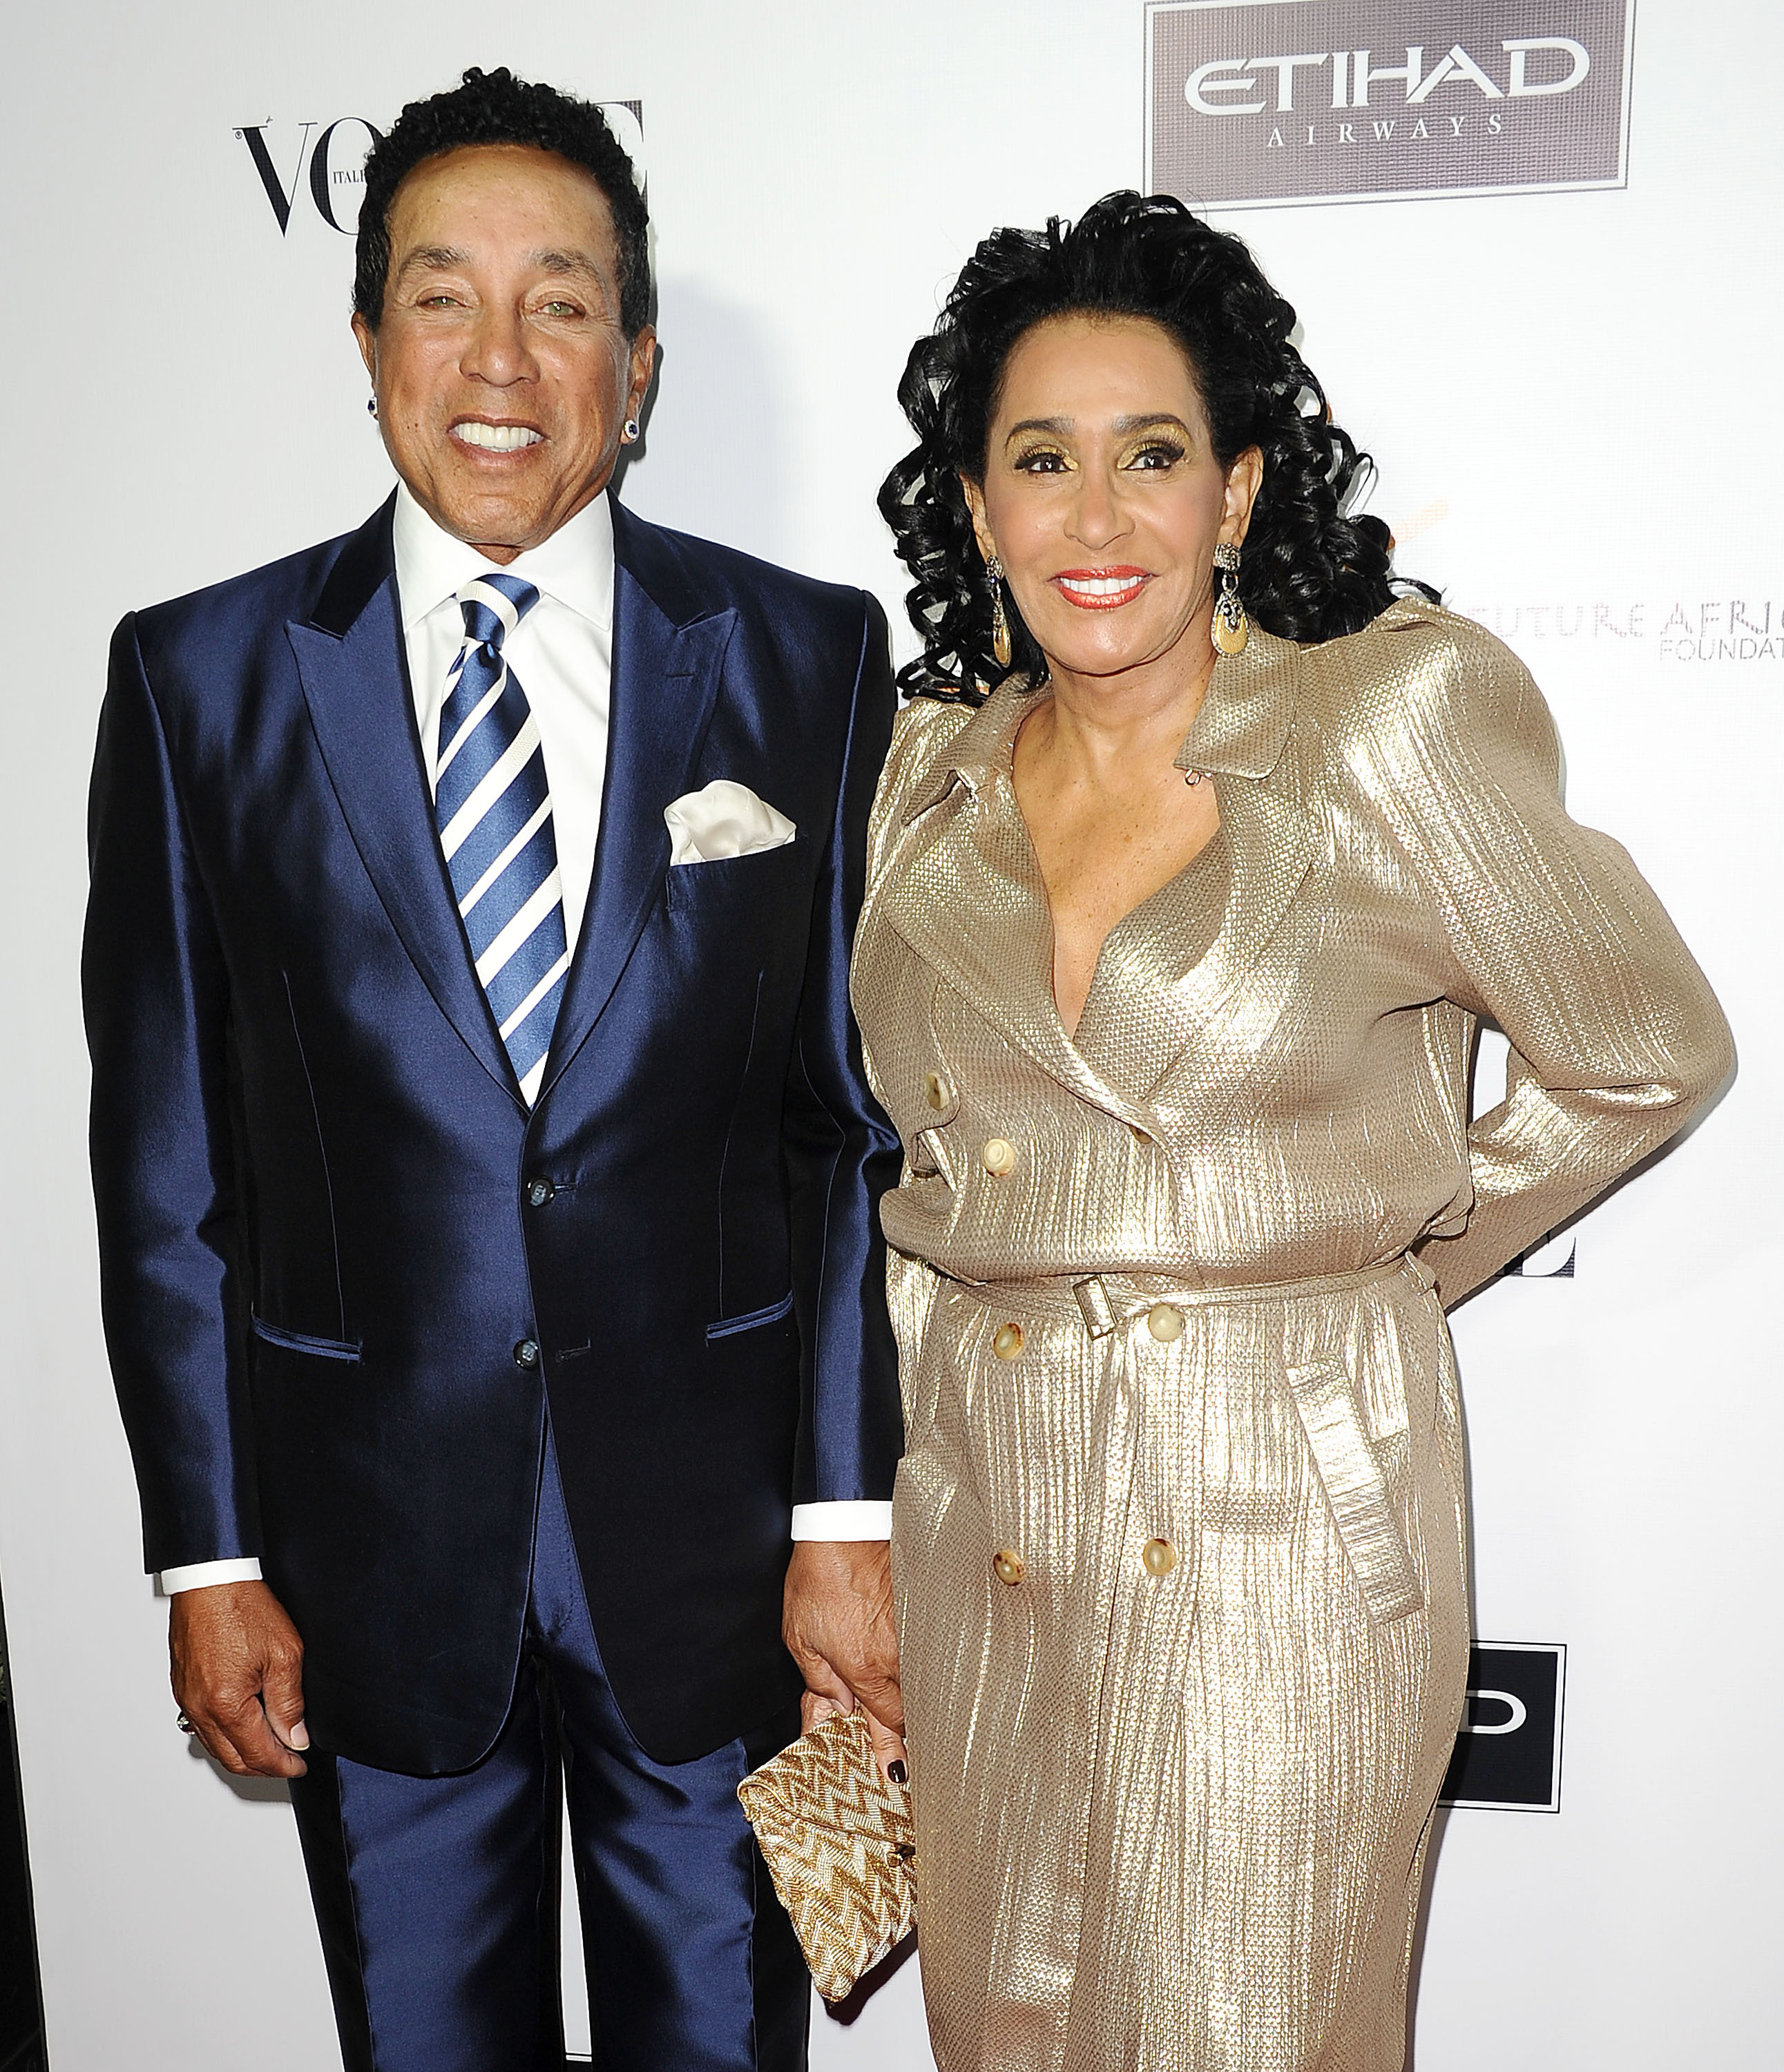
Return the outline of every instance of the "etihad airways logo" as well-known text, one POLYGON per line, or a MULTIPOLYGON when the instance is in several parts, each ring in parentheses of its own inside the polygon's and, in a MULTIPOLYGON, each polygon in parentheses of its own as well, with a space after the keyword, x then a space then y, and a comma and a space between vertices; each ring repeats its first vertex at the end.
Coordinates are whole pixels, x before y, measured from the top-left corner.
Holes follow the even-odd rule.
MULTIPOLYGON (((1459 42, 1455 43, 1427 71, 1423 45, 1406 45, 1404 64, 1374 65, 1370 49, 1210 60, 1197 67, 1185 82, 1184 96, 1192 109, 1219 117, 1295 111, 1296 75, 1308 69, 1331 72, 1331 108, 1338 110, 1370 108, 1371 87, 1384 87, 1376 102, 1389 97, 1386 88, 1398 88, 1408 108, 1421 108, 1447 83, 1474 88, 1486 102, 1573 92, 1589 74, 1592 60, 1586 47, 1571 37, 1501 39, 1500 49, 1510 58, 1507 84, 1499 85, 1459 42), (1559 76, 1531 76, 1531 56, 1560 58, 1563 68, 1559 76), (1275 73, 1274 100, 1237 98, 1258 91, 1263 74, 1275 73)), ((1320 91, 1307 97, 1317 106, 1320 91)))
POLYGON ((1149 187, 1197 204, 1236 206, 1623 184, 1633 0, 1156 0, 1148 7, 1147 153, 1149 187))

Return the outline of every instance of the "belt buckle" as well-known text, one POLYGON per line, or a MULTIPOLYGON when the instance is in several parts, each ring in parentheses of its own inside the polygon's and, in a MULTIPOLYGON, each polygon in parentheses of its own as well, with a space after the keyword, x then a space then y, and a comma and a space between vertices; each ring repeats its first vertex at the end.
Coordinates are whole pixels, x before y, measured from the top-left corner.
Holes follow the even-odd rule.
POLYGON ((1095 1341, 1113 1334, 1119 1321, 1101 1276, 1090 1276, 1073 1285, 1072 1293, 1079 1305, 1088 1335, 1095 1341))

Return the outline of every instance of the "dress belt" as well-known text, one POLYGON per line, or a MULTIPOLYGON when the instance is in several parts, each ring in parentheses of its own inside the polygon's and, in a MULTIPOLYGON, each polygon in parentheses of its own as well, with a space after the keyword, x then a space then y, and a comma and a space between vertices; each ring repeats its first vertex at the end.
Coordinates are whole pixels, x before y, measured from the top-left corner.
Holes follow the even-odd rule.
MULTIPOLYGON (((1285 1377, 1338 1531, 1371 1619, 1379 1626, 1421 1608, 1424 1593, 1357 1397, 1356 1387, 1343 1360, 1327 1355, 1289 1368, 1285 1377)), ((1170 1342, 1183 1334, 1186 1311, 1232 1303, 1285 1303, 1324 1298, 1403 1279, 1423 1297, 1434 1289, 1434 1276, 1423 1263, 1408 1252, 1380 1264, 1348 1272, 1243 1285, 1184 1288, 1162 1275, 1112 1273, 1020 1281, 957 1282, 980 1303, 1081 1322, 1092 1340, 1110 1339, 1123 1326, 1145 1318, 1155 1339, 1170 1342)))
POLYGON ((1198 1309, 1235 1302, 1289 1301, 1323 1297, 1406 1277, 1424 1294, 1435 1288, 1434 1276, 1420 1260, 1409 1252, 1378 1265, 1342 1273, 1256 1284, 1186 1288, 1165 1274, 1102 1273, 1070 1279, 1063 1276, 1020 1281, 983 1282, 943 1275, 989 1303, 1003 1300, 1056 1315, 1079 1314, 1090 1338, 1100 1340, 1165 1304, 1177 1309, 1198 1309))
POLYGON ((1119 1326, 1147 1315, 1163 1300, 1176 1309, 1202 1308, 1229 1302, 1287 1301, 1326 1297, 1375 1285, 1406 1275, 1425 1293, 1436 1285, 1429 1270, 1410 1252, 1379 1265, 1338 1274, 1235 1286, 1156 1289, 1146 1288, 1142 1276, 1093 1275, 1069 1284, 1090 1337, 1097 1340, 1112 1334, 1119 1326))

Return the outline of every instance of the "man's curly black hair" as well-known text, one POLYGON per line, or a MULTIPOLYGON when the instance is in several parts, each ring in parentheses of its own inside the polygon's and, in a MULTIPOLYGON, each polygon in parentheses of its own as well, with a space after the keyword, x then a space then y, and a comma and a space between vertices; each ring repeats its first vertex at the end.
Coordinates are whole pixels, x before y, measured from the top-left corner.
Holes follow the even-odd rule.
POLYGON ((1037 323, 1074 314, 1143 318, 1165 327, 1186 353, 1207 416, 1216 456, 1224 467, 1255 444, 1264 465, 1238 578, 1248 612, 1266 630, 1301 643, 1321 641, 1364 627, 1412 584, 1395 582, 1387 525, 1346 508, 1373 465, 1330 417, 1323 390, 1291 341, 1296 311, 1270 285, 1240 240, 1209 227, 1177 199, 1121 191, 1103 198, 1070 228, 1054 218, 1044 232, 1001 228, 981 242, 956 279, 934 329, 911 348, 898 397, 920 443, 887 476, 878 502, 915 582, 906 603, 924 652, 899 673, 906 692, 976 704, 1005 676, 1043 676, 1042 655, 1007 597, 1013 652, 1008 669, 992 657, 992 597, 960 478, 983 480, 989 432, 1005 368, 1014 345, 1037 323))
POLYGON ((365 186, 358 225, 354 289, 354 309, 374 331, 381 318, 391 255, 388 228, 390 209, 401 180, 428 158, 466 146, 508 144, 529 146, 551 153, 589 171, 608 200, 617 240, 621 326, 633 339, 650 319, 651 290, 647 207, 630 158, 596 106, 547 84, 526 82, 504 67, 487 73, 471 67, 456 88, 406 105, 388 135, 376 142, 365 162, 365 186))

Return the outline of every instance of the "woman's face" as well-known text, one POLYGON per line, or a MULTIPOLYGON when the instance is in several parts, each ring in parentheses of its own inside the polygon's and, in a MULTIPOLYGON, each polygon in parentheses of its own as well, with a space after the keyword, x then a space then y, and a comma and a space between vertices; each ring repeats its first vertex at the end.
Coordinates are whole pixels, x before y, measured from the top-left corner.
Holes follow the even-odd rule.
POLYGON ((982 484, 964 483, 981 552, 1000 557, 1019 610, 1054 672, 1105 679, 1173 657, 1202 672, 1212 664, 1210 631, 1215 545, 1243 541, 1263 468, 1256 447, 1240 454, 1229 471, 1217 460, 1201 398, 1183 351, 1163 328, 1144 319, 1073 316, 1038 324, 1012 350, 991 426, 982 484))

